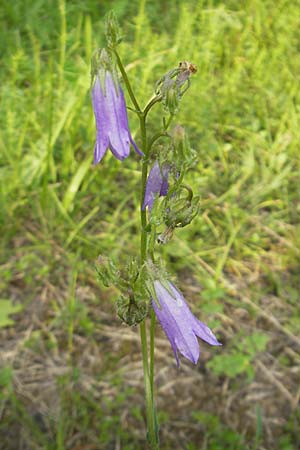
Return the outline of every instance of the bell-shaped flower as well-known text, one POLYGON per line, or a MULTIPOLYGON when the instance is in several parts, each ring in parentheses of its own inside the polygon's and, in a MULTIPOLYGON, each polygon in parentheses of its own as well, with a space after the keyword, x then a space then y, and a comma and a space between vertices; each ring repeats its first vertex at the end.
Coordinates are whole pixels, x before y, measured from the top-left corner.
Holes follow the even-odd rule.
POLYGON ((103 157, 108 147, 117 159, 122 160, 126 158, 130 152, 130 145, 131 143, 138 154, 143 155, 136 145, 132 138, 129 127, 125 99, 121 86, 117 82, 115 83, 111 73, 107 70, 102 84, 97 74, 92 91, 92 102, 95 116, 97 132, 96 141, 94 152, 94 164, 99 163, 103 157))
POLYGON ((167 163, 160 167, 158 161, 156 161, 150 171, 147 181, 144 199, 143 206, 143 211, 148 205, 149 211, 151 211, 154 203, 155 195, 162 196, 166 196, 168 192, 169 187, 168 178, 170 167, 167 163))
POLYGON ((179 365, 178 351, 185 357, 195 364, 197 363, 200 353, 199 344, 197 338, 198 337, 211 345, 221 345, 208 327, 194 316, 187 304, 183 296, 175 287, 172 283, 168 282, 166 288, 160 281, 156 280, 154 283, 154 287, 159 306, 155 300, 152 300, 152 304, 157 317, 164 331, 170 342, 176 358, 178 367, 179 365))

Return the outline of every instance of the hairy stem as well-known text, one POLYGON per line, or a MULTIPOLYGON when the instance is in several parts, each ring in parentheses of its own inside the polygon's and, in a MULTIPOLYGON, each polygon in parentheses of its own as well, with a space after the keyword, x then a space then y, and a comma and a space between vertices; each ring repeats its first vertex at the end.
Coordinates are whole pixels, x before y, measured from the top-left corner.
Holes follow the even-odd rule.
POLYGON ((136 98, 134 94, 126 72, 119 55, 117 51, 115 49, 113 50, 116 57, 117 63, 121 73, 127 89, 129 95, 133 104, 134 104, 135 108, 138 113, 141 113, 141 110, 136 98))
MULTIPOLYGON (((151 319, 150 344, 150 371, 149 373, 148 354, 145 320, 140 325, 141 340, 143 359, 144 380, 146 399, 146 407, 148 430, 148 439, 153 450, 158 450, 159 448, 157 426, 156 416, 154 402, 154 352, 154 325, 151 319)), ((142 142, 142 150, 144 154, 142 165, 141 190, 140 212, 141 224, 140 262, 142 267, 145 262, 146 262, 148 253, 147 222, 147 217, 145 209, 143 207, 148 172, 149 156, 149 148, 147 144, 146 115, 143 113, 140 117, 140 127, 142 142)))
MULTIPOLYGON (((140 122, 140 128, 142 143, 141 149, 144 154, 142 164, 141 187, 140 212, 141 228, 140 253, 140 264, 141 268, 146 263, 148 252, 147 221, 147 214, 143 207, 148 172, 149 156, 150 148, 147 144, 147 139, 146 118, 149 111, 155 104, 161 100, 159 95, 150 100, 143 111, 140 108, 132 89, 124 67, 120 58, 116 50, 114 50, 118 66, 121 73, 129 95, 138 115, 140 122)), ((140 333, 143 367, 146 405, 147 427, 148 431, 147 436, 152 450, 159 450, 158 430, 155 407, 154 406, 154 336, 155 316, 153 310, 151 314, 150 339, 150 371, 149 368, 149 362, 146 324, 145 320, 140 323, 140 333)))

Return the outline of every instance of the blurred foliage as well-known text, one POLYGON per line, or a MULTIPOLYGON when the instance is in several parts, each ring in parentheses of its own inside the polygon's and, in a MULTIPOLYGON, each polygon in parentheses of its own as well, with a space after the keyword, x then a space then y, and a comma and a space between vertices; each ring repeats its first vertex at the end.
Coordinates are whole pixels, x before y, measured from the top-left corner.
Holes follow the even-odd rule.
POLYGON ((10 315, 20 311, 22 310, 22 306, 19 304, 15 305, 9 300, 0 299, 0 328, 3 327, 10 325, 13 325, 14 321, 14 320, 9 317, 10 315))
MULTIPOLYGON (((209 450, 222 450, 225 448, 229 450, 245 450, 246 446, 245 442, 242 436, 230 429, 224 426, 216 416, 205 413, 198 411, 193 412, 193 416, 201 426, 205 427, 206 443, 206 448, 209 450)), ((188 450, 195 450, 198 448, 192 444, 188 446, 188 450)))
POLYGON ((253 378, 255 373, 252 364, 251 364, 257 353, 265 351, 268 340, 268 338, 265 334, 258 332, 254 332, 252 335, 243 337, 236 335, 235 338, 236 343, 234 343, 230 353, 228 347, 226 353, 215 356, 208 362, 207 366, 217 375, 225 375, 230 378, 233 378, 241 374, 245 373, 250 381, 253 378))

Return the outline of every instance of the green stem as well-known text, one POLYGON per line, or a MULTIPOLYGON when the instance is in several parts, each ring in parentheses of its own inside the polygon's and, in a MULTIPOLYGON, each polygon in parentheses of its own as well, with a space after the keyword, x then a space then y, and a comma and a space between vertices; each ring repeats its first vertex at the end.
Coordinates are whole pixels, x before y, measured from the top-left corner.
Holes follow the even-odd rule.
POLYGON ((143 111, 144 117, 146 118, 148 113, 150 110, 154 105, 162 100, 162 95, 160 94, 152 98, 145 107, 143 111))
MULTIPOLYGON (((141 255, 141 267, 146 261, 149 252, 152 259, 154 259, 153 238, 151 233, 150 245, 151 249, 148 249, 147 224, 147 217, 146 212, 143 207, 148 172, 149 156, 153 143, 161 136, 167 136, 167 130, 172 120, 173 116, 172 114, 164 125, 164 132, 156 134, 148 143, 147 141, 146 118, 151 108, 158 102, 161 101, 161 96, 158 96, 149 101, 144 110, 139 116, 140 120, 140 127, 142 142, 142 150, 144 154, 142 165, 141 192, 140 214, 141 220, 141 245, 140 249, 141 255)), ((146 334, 145 321, 140 324, 141 339, 143 359, 144 379, 146 398, 146 405, 149 440, 153 450, 159 450, 158 432, 158 428, 154 400, 154 349, 155 327, 155 322, 156 318, 153 309, 151 309, 150 340, 150 370, 148 363, 147 337, 146 334), (150 390, 151 396, 148 395, 150 390)), ((155 233, 153 229, 151 231, 155 233)))
POLYGON ((113 50, 116 57, 117 63, 121 73, 127 89, 129 95, 138 113, 140 113, 142 112, 135 96, 132 89, 124 67, 119 56, 118 52, 115 49, 113 50))
POLYGON ((159 450, 158 439, 156 429, 156 425, 155 412, 153 402, 153 391, 149 375, 148 354, 147 345, 147 341, 146 324, 145 320, 140 323, 140 333, 142 353, 143 364, 144 380, 145 391, 146 407, 147 425, 148 431, 148 439, 151 446, 153 450, 159 450))
POLYGON ((167 122, 164 123, 164 129, 166 132, 171 123, 174 117, 174 114, 171 114, 171 112, 167 122))
POLYGON ((147 180, 148 170, 148 165, 149 161, 148 154, 147 141, 145 116, 143 114, 140 118, 140 128, 142 140, 142 150, 144 154, 142 165, 141 190, 140 214, 141 220, 141 266, 144 264, 147 258, 147 233, 146 229, 147 223, 147 218, 146 211, 143 207, 144 198, 147 180))
MULTIPOLYGON (((149 373, 148 356, 147 341, 145 321, 140 324, 141 343, 143 359, 144 383, 145 387, 148 434, 150 444, 153 450, 159 450, 156 415, 154 404, 154 325, 151 319, 150 344, 150 371, 149 373)), ((142 142, 142 150, 144 154, 142 165, 141 192, 140 212, 141 222, 141 238, 140 249, 141 267, 147 260, 148 249, 147 226, 147 217, 146 212, 143 208, 144 199, 147 180, 149 159, 149 148, 147 145, 146 118, 145 114, 143 112, 140 116, 140 127, 142 142)))
POLYGON ((150 369, 149 373, 150 379, 150 383, 152 391, 152 398, 154 395, 154 341, 155 333, 154 335, 155 330, 155 326, 156 318, 153 308, 151 310, 151 316, 150 335, 150 369))
POLYGON ((153 145, 156 141, 162 137, 166 137, 170 138, 170 136, 167 132, 167 131, 163 132, 159 132, 154 135, 151 139, 148 144, 149 151, 150 151, 153 145))
MULTIPOLYGON (((140 257, 140 263, 141 267, 146 263, 148 251, 147 246, 148 242, 147 235, 147 217, 146 212, 143 208, 144 199, 147 180, 150 148, 147 144, 146 118, 148 113, 154 104, 161 100, 161 96, 156 96, 148 103, 142 112, 132 90, 130 83, 123 65, 119 56, 116 50, 114 50, 118 66, 123 78, 130 97, 136 109, 140 122, 140 128, 142 143, 142 150, 144 154, 142 165, 141 190, 140 212, 141 226, 140 257)), ((152 450, 159 450, 156 414, 154 404, 154 334, 155 316, 152 310, 151 315, 150 342, 150 372, 149 369, 148 356, 147 337, 146 324, 145 320, 140 323, 140 332, 143 367, 145 392, 148 438, 152 450)))

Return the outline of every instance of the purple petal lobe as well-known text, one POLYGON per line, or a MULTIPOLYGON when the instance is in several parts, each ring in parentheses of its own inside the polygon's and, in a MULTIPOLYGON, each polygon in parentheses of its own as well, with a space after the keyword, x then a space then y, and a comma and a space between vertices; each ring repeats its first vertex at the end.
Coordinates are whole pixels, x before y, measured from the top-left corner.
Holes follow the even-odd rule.
POLYGON ((147 205, 151 212, 154 203, 155 195, 157 194, 160 196, 166 196, 168 191, 169 185, 168 183, 169 167, 170 166, 166 165, 161 169, 157 161, 156 160, 150 171, 147 181, 144 199, 143 208, 144 210, 147 205))
POLYGON ((160 191, 160 196, 166 196, 168 192, 169 188, 168 177, 169 171, 169 167, 165 166, 163 169, 163 173, 161 186, 160 191))
POLYGON ((136 152, 137 153, 141 156, 144 156, 144 153, 138 148, 133 139, 131 135, 130 136, 130 141, 136 152))
POLYGON ((101 139, 97 133, 97 137, 94 150, 94 165, 98 164, 100 162, 104 155, 108 147, 109 142, 107 137, 105 136, 101 139))
POLYGON ((196 335, 200 338, 206 342, 211 345, 221 345, 217 340, 213 333, 212 332, 209 327, 208 327, 202 322, 195 318, 195 325, 193 326, 193 330, 195 334, 196 335))
POLYGON ((125 126, 124 113, 127 117, 125 101, 120 88, 118 93, 110 73, 107 73, 106 80, 106 106, 107 114, 110 118, 108 134, 109 137, 110 147, 116 157, 121 160, 125 158, 129 155, 130 149, 129 130, 125 126))

